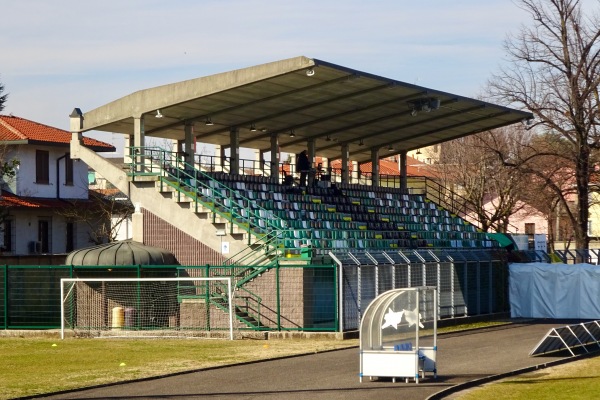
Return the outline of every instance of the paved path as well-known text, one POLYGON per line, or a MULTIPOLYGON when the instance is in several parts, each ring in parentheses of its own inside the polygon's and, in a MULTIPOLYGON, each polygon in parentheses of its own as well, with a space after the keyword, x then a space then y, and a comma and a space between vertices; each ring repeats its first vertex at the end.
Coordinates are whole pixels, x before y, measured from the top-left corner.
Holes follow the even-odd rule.
POLYGON ((566 323, 544 321, 531 324, 515 324, 504 327, 442 335, 438 335, 438 380, 428 376, 417 384, 400 381, 393 383, 388 377, 371 381, 367 378, 359 383, 359 352, 356 348, 208 370, 137 382, 119 384, 44 397, 48 399, 141 399, 262 399, 338 399, 342 400, 365 399, 425 399, 431 395, 454 385, 468 381, 557 360, 565 357, 528 357, 529 353, 551 327, 562 326, 566 323))

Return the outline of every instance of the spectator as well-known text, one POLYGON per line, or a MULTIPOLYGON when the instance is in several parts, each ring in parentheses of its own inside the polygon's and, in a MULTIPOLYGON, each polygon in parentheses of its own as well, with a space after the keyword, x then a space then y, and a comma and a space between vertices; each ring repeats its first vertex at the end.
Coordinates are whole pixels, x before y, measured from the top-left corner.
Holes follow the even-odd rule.
POLYGON ((305 187, 307 183, 307 177, 310 167, 311 167, 309 159, 308 160, 307 150, 303 150, 302 152, 297 155, 296 166, 296 171, 300 173, 300 181, 299 186, 305 187))

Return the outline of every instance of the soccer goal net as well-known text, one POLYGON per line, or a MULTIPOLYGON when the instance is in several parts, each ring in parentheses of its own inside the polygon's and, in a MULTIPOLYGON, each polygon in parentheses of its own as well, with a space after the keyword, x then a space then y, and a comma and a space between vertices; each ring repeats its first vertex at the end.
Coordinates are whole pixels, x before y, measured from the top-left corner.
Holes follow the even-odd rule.
POLYGON ((69 278, 61 279, 61 337, 64 338, 65 330, 74 330, 76 335, 106 337, 225 337, 234 338, 233 325, 231 277, 215 277, 205 278, 195 277, 188 278, 69 278))

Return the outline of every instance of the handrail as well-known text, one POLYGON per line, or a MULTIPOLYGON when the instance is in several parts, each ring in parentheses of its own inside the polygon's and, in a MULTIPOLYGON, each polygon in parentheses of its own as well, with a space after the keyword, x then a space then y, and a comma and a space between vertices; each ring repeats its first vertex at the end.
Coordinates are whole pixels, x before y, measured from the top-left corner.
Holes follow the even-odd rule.
MULTIPOLYGON (((262 325, 261 320, 261 312, 262 298, 255 293, 243 287, 236 288, 247 293, 247 296, 241 296, 237 295, 232 298, 234 308, 241 309, 245 309, 246 314, 257 322, 257 326, 253 326, 245 319, 236 313, 235 317, 239 320, 254 328, 260 329, 262 325), (244 305, 240 306, 235 304, 235 299, 241 299, 244 305), (252 307, 251 303, 256 305, 252 307)), ((228 305, 223 303, 225 298, 222 286, 217 286, 213 292, 206 291, 204 296, 206 296, 209 302, 224 311, 229 311, 228 305)))
MULTIPOLYGON (((426 198, 443 207, 452 213, 463 218, 467 216, 471 216, 473 221, 477 228, 481 228, 483 224, 479 217, 480 215, 465 197, 440 184, 440 183, 435 180, 428 177, 410 177, 415 180, 421 179, 425 182, 423 192, 426 198)), ((492 213, 486 209, 482 209, 483 213, 489 217, 492 213)), ((516 231, 519 229, 516 226, 510 223, 508 225, 516 231)))
POLYGON ((277 248, 282 247, 280 241, 284 236, 281 232, 286 222, 278 217, 274 213, 259 206, 256 202, 241 195, 234 189, 213 178, 208 174, 199 170, 182 159, 180 153, 167 151, 158 147, 129 147, 132 160, 130 174, 134 177, 141 176, 154 175, 159 177, 161 189, 166 185, 176 190, 179 202, 184 196, 194 201, 194 211, 198 212, 200 205, 209 209, 213 212, 213 222, 218 214, 230 222, 230 233, 233 234, 233 225, 236 225, 248 233, 248 245, 254 244, 254 248, 246 248, 226 260, 224 264, 232 264, 238 262, 242 258, 248 262, 251 255, 256 256, 257 247, 268 249, 272 247, 277 248), (256 225, 256 220, 262 220, 261 227, 256 225), (252 243, 252 237, 259 238, 252 243))
MULTIPOLYGON (((227 259, 224 264, 228 265, 237 264, 254 265, 260 257, 263 261, 269 260, 268 265, 274 265, 288 249, 297 249, 298 246, 287 247, 284 242, 289 239, 300 240, 302 247, 317 247, 326 250, 326 246, 315 246, 307 235, 303 238, 295 238, 292 230, 287 225, 287 221, 277 216, 276 212, 259 206, 257 201, 243 197, 234 189, 213 178, 210 174, 194 169, 180 158, 180 153, 169 152, 159 148, 138 148, 133 147, 133 154, 146 152, 141 168, 132 165, 135 174, 135 170, 143 170, 144 176, 153 173, 160 176, 160 186, 168 185, 174 188, 180 201, 185 197, 192 199, 196 211, 203 206, 213 211, 213 219, 220 215, 230 222, 230 233, 233 234, 234 224, 248 233, 248 246, 227 259), (255 224, 260 219, 260 225, 255 224)), ((420 189, 426 197, 455 214, 464 216, 466 211, 457 206, 465 203, 464 201, 451 203, 444 199, 442 187, 436 182, 424 177, 412 177, 413 183, 424 182, 420 189)), ((408 228, 417 238, 428 233, 422 232, 408 228)), ((369 238, 356 235, 347 239, 369 240, 369 238)), ((461 198, 458 194, 452 194, 451 200, 461 198)), ((476 228, 481 225, 477 220, 476 228)))
POLYGON ((255 293, 244 287, 240 286, 237 288, 249 294, 249 296, 235 296, 238 297, 242 297, 244 300, 246 308, 246 313, 257 321, 258 326, 254 328, 261 328, 262 326, 261 317, 262 313, 261 312, 262 298, 255 293), (252 299, 256 304, 256 308, 255 313, 250 313, 251 306, 248 299, 252 299))

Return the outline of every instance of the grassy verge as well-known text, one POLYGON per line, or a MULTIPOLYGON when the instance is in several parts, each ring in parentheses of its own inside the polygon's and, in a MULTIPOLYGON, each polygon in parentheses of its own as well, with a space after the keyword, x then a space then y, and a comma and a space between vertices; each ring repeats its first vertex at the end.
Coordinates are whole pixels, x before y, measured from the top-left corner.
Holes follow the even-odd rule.
MULTIPOLYGON (((0 399, 8 399, 141 378, 257 360, 262 360, 290 355, 304 354, 358 346, 358 340, 312 339, 248 340, 156 339, 69 339, 63 340, 45 337, 13 337, 0 339, 0 352, 2 359, 0 366, 0 399)), ((568 385, 578 382, 589 383, 596 374, 588 371, 600 371, 600 359, 591 359, 592 365, 583 367, 567 378, 549 378, 552 383, 563 382, 568 385)), ((548 370, 544 370, 523 381, 514 377, 516 389, 526 390, 530 387, 541 387, 548 370)), ((439 333, 445 333, 494 326, 505 323, 485 322, 440 328, 439 333)), ((501 385, 502 390, 510 385, 505 382, 491 386, 501 385)), ((600 390, 600 383, 594 389, 600 390)), ((544 398, 530 396, 526 398, 544 398)))
POLYGON ((0 399, 7 399, 71 389, 107 383, 161 375, 178 372, 297 354, 302 354, 349 347, 359 345, 357 340, 340 341, 336 340, 241 340, 231 341, 223 340, 147 339, 143 340, 129 339, 68 339, 28 338, 0 338, 0 352, 2 359, 0 366, 0 399))
POLYGON ((502 380, 497 382, 484 385, 453 397, 462 400, 491 400, 508 399, 515 400, 548 399, 575 400, 597 398, 600 391, 600 358, 595 357, 541 370, 502 380))

